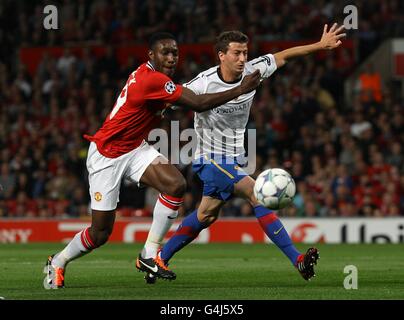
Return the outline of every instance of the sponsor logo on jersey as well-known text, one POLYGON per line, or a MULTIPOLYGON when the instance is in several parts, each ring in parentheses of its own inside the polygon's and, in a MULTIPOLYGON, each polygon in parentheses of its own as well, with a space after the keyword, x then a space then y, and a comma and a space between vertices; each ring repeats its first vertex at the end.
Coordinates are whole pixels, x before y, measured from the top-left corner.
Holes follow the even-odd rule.
POLYGON ((165 85, 165 89, 167 93, 171 94, 175 92, 176 88, 175 84, 171 81, 167 82, 165 85))
POLYGON ((214 112, 218 114, 230 114, 239 111, 244 111, 248 109, 251 105, 251 102, 247 102, 249 103, 244 103, 240 105, 232 106, 222 106, 214 108, 213 111, 214 112))
POLYGON ((102 199, 102 194, 99 192, 95 192, 94 197, 95 200, 97 201, 101 201, 102 199))

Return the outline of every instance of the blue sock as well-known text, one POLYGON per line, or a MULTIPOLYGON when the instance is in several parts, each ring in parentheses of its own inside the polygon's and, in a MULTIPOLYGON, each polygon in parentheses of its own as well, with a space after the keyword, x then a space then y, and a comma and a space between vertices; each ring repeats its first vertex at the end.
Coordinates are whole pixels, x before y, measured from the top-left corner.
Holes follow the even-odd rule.
POLYGON ((262 228, 266 234, 272 241, 275 245, 276 244, 289 259, 293 265, 296 265, 297 259, 301 253, 296 249, 289 236, 282 223, 278 218, 277 215, 268 209, 258 204, 254 209, 255 214, 262 228))
POLYGON ((182 222, 175 233, 163 247, 160 253, 160 257, 162 258, 165 263, 167 263, 175 253, 194 240, 204 228, 208 227, 199 221, 197 217, 197 210, 195 210, 184 218, 182 222))

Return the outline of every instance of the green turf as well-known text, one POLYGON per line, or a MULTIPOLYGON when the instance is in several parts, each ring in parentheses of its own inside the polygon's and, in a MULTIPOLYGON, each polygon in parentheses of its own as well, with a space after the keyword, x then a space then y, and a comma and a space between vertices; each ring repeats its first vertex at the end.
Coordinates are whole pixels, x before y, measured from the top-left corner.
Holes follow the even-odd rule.
MULTIPOLYGON (((146 300, 179 299, 229 299, 233 300, 244 299, 404 299, 404 258, 402 245, 319 245, 321 257, 317 269, 317 277, 311 282, 304 281, 283 255, 274 245, 256 244, 225 244, 191 245, 176 255, 170 266, 177 274, 177 281, 159 281, 154 285, 145 285, 142 273, 138 273, 134 266, 134 259, 141 248, 141 244, 115 244, 111 243, 70 264, 66 276, 66 288, 62 290, 44 290, 42 286, 43 275, 42 270, 47 255, 63 248, 63 244, 0 244, 0 297, 7 299, 138 299, 146 300), (343 272, 345 265, 355 265, 358 269, 358 290, 346 290, 343 286, 344 277, 348 275, 343 272)), ((298 245, 299 250, 304 250, 307 246, 298 245)))

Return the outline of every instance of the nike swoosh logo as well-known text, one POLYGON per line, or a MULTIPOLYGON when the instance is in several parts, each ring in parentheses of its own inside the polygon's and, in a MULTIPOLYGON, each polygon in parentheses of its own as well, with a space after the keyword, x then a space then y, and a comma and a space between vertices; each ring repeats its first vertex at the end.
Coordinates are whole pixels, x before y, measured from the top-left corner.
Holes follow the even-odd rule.
POLYGON ((167 216, 168 219, 176 219, 176 217, 167 216))
POLYGON ((138 261, 153 272, 156 273, 158 271, 158 267, 155 265, 153 268, 146 264, 140 260, 138 261))
POLYGON ((275 236, 276 235, 280 233, 279 232, 285 227, 283 226, 278 230, 274 231, 275 236))

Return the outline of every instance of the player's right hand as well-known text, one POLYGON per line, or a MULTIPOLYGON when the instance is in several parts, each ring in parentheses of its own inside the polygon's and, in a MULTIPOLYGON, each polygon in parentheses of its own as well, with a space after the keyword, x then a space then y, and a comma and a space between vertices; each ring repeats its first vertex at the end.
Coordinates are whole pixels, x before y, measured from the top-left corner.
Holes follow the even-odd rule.
POLYGON ((244 94, 254 90, 257 88, 261 81, 260 82, 261 77, 260 72, 258 69, 252 73, 244 77, 240 85, 240 87, 242 94, 244 94))

